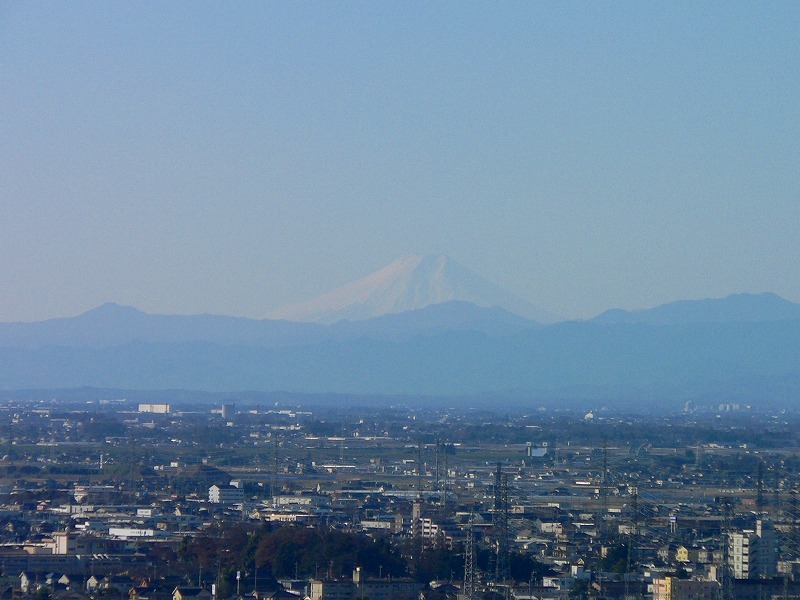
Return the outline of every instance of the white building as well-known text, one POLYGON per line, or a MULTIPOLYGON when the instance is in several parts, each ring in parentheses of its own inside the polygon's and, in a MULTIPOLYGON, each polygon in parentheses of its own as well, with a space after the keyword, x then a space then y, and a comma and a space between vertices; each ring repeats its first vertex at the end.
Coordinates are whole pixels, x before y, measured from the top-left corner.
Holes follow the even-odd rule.
POLYGON ((212 485, 209 489, 209 502, 216 504, 240 504, 244 502, 244 490, 233 486, 224 486, 212 485))
POLYGON ((150 404, 140 403, 138 406, 138 413, 145 413, 168 414, 171 412, 170 404, 150 404))
POLYGON ((156 531, 153 529, 146 529, 126 527, 111 527, 108 532, 110 537, 116 537, 125 539, 132 538, 138 538, 140 537, 151 538, 156 536, 156 531))
POLYGON ((734 577, 738 579, 749 579, 774 576, 777 572, 777 546, 775 532, 770 522, 759 519, 756 523, 756 529, 730 534, 728 551, 730 564, 734 577))

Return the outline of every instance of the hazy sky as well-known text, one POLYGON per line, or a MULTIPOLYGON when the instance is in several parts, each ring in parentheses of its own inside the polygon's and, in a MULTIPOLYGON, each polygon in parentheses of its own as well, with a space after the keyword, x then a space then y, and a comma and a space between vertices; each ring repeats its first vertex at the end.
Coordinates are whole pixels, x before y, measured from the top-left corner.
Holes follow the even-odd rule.
POLYGON ((800 296, 800 3, 796 2, 403 2, 3 2, 0 6, 0 322, 77 314, 110 300, 152 312, 229 314, 256 317, 279 305, 315 296, 371 272, 410 252, 446 254, 485 277, 552 312, 571 317, 590 316, 610 307, 640 308, 683 298, 717 297, 736 292, 773 291, 797 303, 800 296))

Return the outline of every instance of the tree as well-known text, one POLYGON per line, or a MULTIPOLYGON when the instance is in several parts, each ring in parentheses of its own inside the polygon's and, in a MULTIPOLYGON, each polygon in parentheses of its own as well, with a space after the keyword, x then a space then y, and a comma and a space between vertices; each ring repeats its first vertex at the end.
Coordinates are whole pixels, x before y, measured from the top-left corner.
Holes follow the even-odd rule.
POLYGON ((601 564, 603 570, 619 574, 623 574, 627 572, 628 566, 628 546, 624 543, 616 543, 609 548, 606 555, 601 564))
POLYGON ((583 600, 589 599, 590 587, 590 583, 588 579, 575 579, 572 583, 569 593, 569 598, 577 598, 583 600))
POLYGON ((326 529, 312 529, 290 526, 261 536, 255 551, 255 564, 258 568, 268 570, 272 576, 278 577, 299 575, 304 576, 314 576, 319 568, 330 569, 333 575, 348 575, 357 566, 361 567, 365 575, 376 576, 380 573, 387 575, 404 575, 407 565, 385 540, 376 540, 366 535, 326 529))

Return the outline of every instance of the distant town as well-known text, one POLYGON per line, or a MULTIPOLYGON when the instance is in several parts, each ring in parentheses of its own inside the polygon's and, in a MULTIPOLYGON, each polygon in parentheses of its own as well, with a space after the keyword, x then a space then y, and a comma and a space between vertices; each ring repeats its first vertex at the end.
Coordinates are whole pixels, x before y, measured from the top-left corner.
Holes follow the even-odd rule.
POLYGON ((771 412, 736 403, 696 406, 689 402, 680 410, 649 417, 608 410, 582 411, 534 406, 506 411, 497 406, 449 408, 398 403, 259 404, 243 401, 212 405, 186 401, 148 403, 118 398, 41 400, 22 397, 1 402, 0 562, 3 598, 168 600, 244 598, 294 600, 518 600, 584 598, 676 600, 716 597, 726 599, 797 598, 800 594, 799 413, 783 410, 771 412))

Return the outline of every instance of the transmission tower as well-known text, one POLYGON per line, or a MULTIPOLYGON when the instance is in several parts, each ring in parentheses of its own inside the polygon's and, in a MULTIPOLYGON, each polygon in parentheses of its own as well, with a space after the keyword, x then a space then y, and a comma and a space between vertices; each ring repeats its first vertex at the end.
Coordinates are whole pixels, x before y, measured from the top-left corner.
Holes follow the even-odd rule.
MULTIPOLYGON (((624 589, 624 596, 626 599, 630 598, 630 581, 632 568, 636 565, 638 526, 639 517, 638 510, 638 488, 633 488, 632 503, 632 522, 629 537, 628 535, 626 573, 624 589)), ((640 591, 637 577, 637 591, 636 596, 638 597, 640 591)))
POLYGON ((7 442, 6 453, 8 458, 9 464, 13 458, 13 441, 14 439, 11 420, 7 424, 7 442))
POLYGON ((727 498, 721 499, 722 507, 721 534, 723 557, 720 573, 720 585, 719 592, 721 600, 734 600, 733 577, 731 566, 730 551, 731 521, 731 500, 727 498))
POLYGON ((695 470, 702 470, 702 453, 703 451, 702 446, 699 442, 696 448, 695 461, 695 470))
MULTIPOLYGON (((798 508, 798 494, 796 484, 791 484, 788 500, 784 503, 783 520, 788 529, 786 544, 788 554, 787 558, 791 561, 796 560, 800 554, 800 527, 798 524, 798 518, 800 515, 798 508)), ((790 579, 794 581, 795 577, 788 572, 784 573, 784 585, 783 596, 784 600, 795 596, 790 594, 790 579)), ((788 477, 785 481, 785 485, 788 484, 788 477)), ((776 489, 780 485, 776 482, 776 489)))
POLYGON ((785 519, 789 524, 789 551, 791 559, 796 559, 800 553, 800 527, 798 524, 798 519, 800 516, 800 506, 798 503, 797 487, 793 485, 789 492, 788 506, 785 512, 785 519))
POLYGON ((271 475, 270 490, 274 502, 277 495, 278 487, 279 454, 279 445, 277 433, 273 432, 273 466, 271 475))
POLYGON ((474 514, 470 512, 467 531, 467 538, 465 544, 465 566, 463 588, 462 592, 463 600, 475 600, 475 557, 474 534, 474 514))
POLYGON ((606 520, 608 513, 608 498, 606 489, 608 477, 608 456, 607 443, 604 439, 603 443, 602 460, 602 469, 600 475, 600 485, 599 489, 600 499, 600 513, 598 517, 597 529, 600 534, 600 539, 601 543, 605 543, 606 531, 606 520))
POLYGON ((509 551, 508 510, 508 491, 507 476, 502 473, 501 463, 498 463, 495 475, 493 519, 493 526, 496 544, 495 583, 499 584, 507 581, 509 573, 508 557, 509 551))
POLYGON ((762 513, 764 509, 764 501, 763 478, 764 472, 763 461, 760 460, 758 464, 757 477, 757 486, 756 509, 757 513, 762 513))
POLYGON ((422 444, 421 440, 422 439, 418 440, 417 457, 417 499, 420 500, 422 499, 422 444))
POLYGON ((444 460, 444 468, 443 491, 443 496, 442 505, 444 514, 446 515, 447 505, 448 483, 448 455, 447 450, 445 447, 444 460))
POLYGON ((440 443, 438 438, 436 438, 435 443, 435 470, 434 468, 435 484, 434 488, 437 492, 439 491, 440 479, 439 456, 440 450, 440 443))

